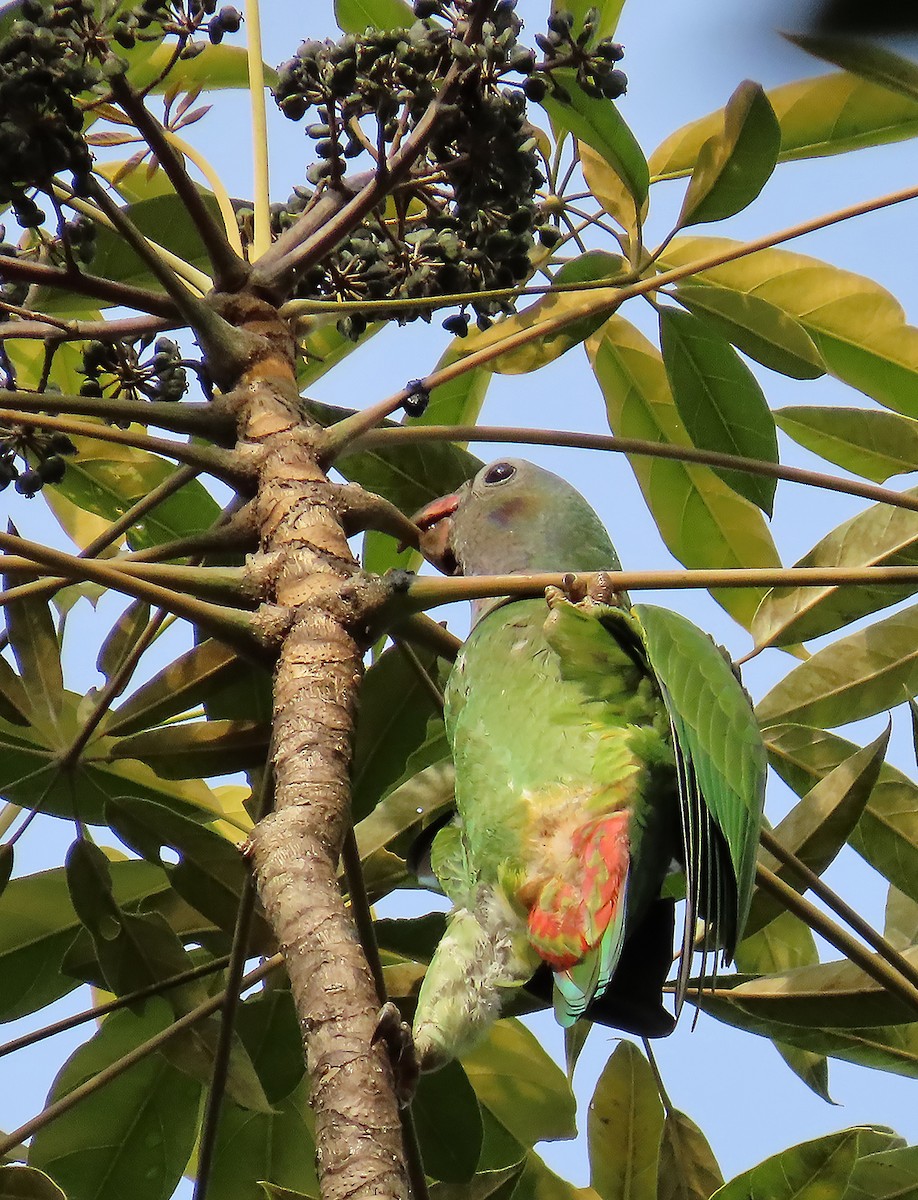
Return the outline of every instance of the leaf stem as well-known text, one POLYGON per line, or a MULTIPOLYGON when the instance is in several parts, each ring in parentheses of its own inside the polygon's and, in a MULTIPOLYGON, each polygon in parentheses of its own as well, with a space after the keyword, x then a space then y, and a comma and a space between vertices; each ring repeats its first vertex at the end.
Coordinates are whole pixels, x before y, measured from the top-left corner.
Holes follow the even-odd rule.
POLYGON ((897 950, 836 893, 814 872, 788 849, 768 830, 763 828, 760 832, 760 842, 767 851, 792 871, 806 886, 816 896, 842 920, 846 923, 884 959, 918 991, 918 970, 897 950))
MULTIPOLYGON (((864 568, 751 568, 684 570, 581 572, 574 577, 589 586, 602 576, 604 583, 615 590, 677 590, 723 588, 805 586, 841 586, 918 584, 918 567, 870 567, 864 568)), ((399 601, 404 602, 408 611, 430 608, 457 601, 506 596, 516 598, 540 596, 548 586, 563 588, 572 575, 564 572, 458 577, 415 577, 404 591, 390 602, 397 613, 399 601)))
MULTIPOLYGON (((169 1028, 155 1035, 51 1104, 21 1127, 0 1140, 0 1157, 72 1108, 82 1100, 98 1091, 142 1060, 158 1050, 176 1036, 218 1010, 224 1002, 224 993, 222 992, 192 1009, 174 1022, 169 1028)), ((283 964, 283 955, 275 954, 242 978, 242 987, 247 988, 258 982, 283 964)))
POLYGON ((223 970, 228 964, 230 956, 224 956, 198 966, 107 1002, 81 1011, 23 1035, 0 1046, 1 1058, 83 1024, 100 1018, 152 996, 159 995, 170 989, 223 970))
POLYGON ((918 512, 918 496, 913 496, 875 485, 747 457, 634 438, 541 429, 480 426, 412 425, 370 429, 348 443, 348 450, 370 449, 380 446, 443 440, 462 442, 502 442, 573 447, 669 459, 754 474, 859 497, 918 512))
POLYGON ((23 414, 14 410, 0 408, 0 423, 13 422, 37 428, 45 428, 92 439, 141 449, 178 461, 219 478, 231 486, 245 486, 251 482, 251 477, 234 451, 161 438, 128 429, 124 430, 110 426, 86 422, 60 415, 53 416, 42 413, 23 414))
POLYGON ((894 995, 918 1014, 918 989, 883 958, 870 953, 848 933, 761 863, 756 865, 756 878, 759 886, 777 898, 787 910, 802 918, 813 931, 818 933, 888 992, 894 995))
POLYGON ((271 242, 269 180, 269 154, 265 96, 265 86, 259 0, 245 0, 245 11, 247 40, 248 88, 251 105, 251 121, 253 161, 254 237, 253 251, 256 260, 269 249, 271 242))
POLYGON ((242 241, 232 201, 220 177, 206 158, 194 147, 171 131, 164 131, 170 143, 195 165, 208 182, 221 213, 227 238, 235 253, 242 259, 243 253, 242 241))

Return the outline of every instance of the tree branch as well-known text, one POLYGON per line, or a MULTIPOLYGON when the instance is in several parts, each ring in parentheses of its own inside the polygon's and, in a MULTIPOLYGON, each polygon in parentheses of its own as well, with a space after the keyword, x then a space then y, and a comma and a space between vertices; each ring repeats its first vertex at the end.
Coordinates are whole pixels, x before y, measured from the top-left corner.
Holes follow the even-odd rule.
POLYGON ((213 270, 216 289, 220 291, 236 291, 244 286, 249 274, 249 267, 234 251, 228 240, 224 229, 214 219, 207 207, 199 190, 189 175, 180 156, 169 141, 162 126, 150 112, 124 76, 115 76, 111 82, 112 96, 130 118, 138 131, 156 156, 182 202, 203 243, 213 270))
POLYGON ((96 397, 50 392, 14 391, 0 389, 0 405, 20 413, 70 414, 99 417, 109 420, 124 420, 143 425, 154 425, 176 433, 197 434, 225 445, 233 445, 235 422, 230 411, 221 401, 201 402, 136 401, 120 397, 96 397))
MULTIPOLYGON (((918 512, 918 497, 875 485, 808 470, 740 456, 636 438, 514 427, 412 425, 374 428, 347 442, 348 453, 385 446, 446 440, 460 442, 502 442, 583 448, 667 459, 738 471, 850 495, 918 512)), ((334 440, 335 432, 343 422, 330 427, 334 440)))
POLYGON ((110 304, 134 309, 173 321, 177 314, 176 306, 168 296, 148 289, 114 281, 84 273, 60 269, 37 263, 30 263, 0 255, 0 280, 24 283, 70 291, 82 296, 110 304))

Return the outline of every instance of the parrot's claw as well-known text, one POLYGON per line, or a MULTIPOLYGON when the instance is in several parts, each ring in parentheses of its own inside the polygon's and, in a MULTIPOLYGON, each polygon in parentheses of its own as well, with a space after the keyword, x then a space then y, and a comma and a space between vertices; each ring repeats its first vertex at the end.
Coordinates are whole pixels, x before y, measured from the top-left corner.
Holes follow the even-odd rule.
POLYGON ((594 603, 625 609, 630 607, 625 593, 622 589, 616 588, 610 575, 605 572, 600 572, 592 583, 587 588, 587 597, 594 603))
POLYGON ((372 1040, 373 1044, 381 1042, 386 1046, 393 1072, 396 1094, 400 1107, 407 1107, 413 1098, 418 1084, 420 1068, 410 1025, 402 1020, 400 1011, 394 1003, 387 1001, 378 1013, 376 1027, 372 1040))

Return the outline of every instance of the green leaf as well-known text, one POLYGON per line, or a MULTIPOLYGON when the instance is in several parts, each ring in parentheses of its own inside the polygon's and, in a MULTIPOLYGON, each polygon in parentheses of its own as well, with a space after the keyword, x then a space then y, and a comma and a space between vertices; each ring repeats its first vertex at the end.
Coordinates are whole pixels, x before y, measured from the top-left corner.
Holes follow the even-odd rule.
MULTIPOLYGON (((864 812, 882 768, 889 739, 890 727, 871 744, 855 752, 817 782, 774 830, 775 838, 818 876, 825 871, 845 844, 864 812)), ((756 889, 745 928, 747 937, 761 929, 783 911, 780 901, 762 889, 756 889)), ((759 858, 775 873, 801 892, 806 890, 793 871, 763 850, 759 858)))
POLYGON ((387 846, 398 836, 415 827, 454 803, 454 772, 451 760, 445 759, 425 767, 391 790, 354 828, 362 860, 387 846))
MULTIPOLYGON (((136 88, 145 88, 151 83, 153 93, 162 93, 175 88, 188 92, 199 87, 203 90, 248 88, 247 52, 244 46, 225 44, 214 46, 205 42, 203 50, 193 59, 178 60, 165 78, 160 78, 164 70, 173 60, 173 44, 165 42, 155 46, 152 53, 145 57, 143 65, 129 71, 129 78, 136 88)), ((277 82, 277 73, 270 64, 264 64, 266 85, 271 86, 277 82)))
MULTIPOLYGON (((755 1017, 790 1026, 840 1029, 879 1025, 913 1025, 916 1016, 914 1007, 888 991, 848 959, 795 968, 765 977, 746 978, 742 976, 721 977, 717 985, 722 992, 730 991, 730 1002, 755 1017)), ((918 946, 903 955, 914 965, 918 965, 918 946)))
POLYGON ((885 916, 884 936, 897 950, 904 950, 918 943, 918 903, 891 884, 887 896, 885 916))
MULTIPOLYGON (((778 448, 774 422, 761 388, 752 373, 729 343, 702 319, 676 309, 662 308, 659 313, 663 359, 676 408, 693 444, 700 448, 778 463, 778 448)), ((717 469, 717 474, 735 491, 771 515, 777 480, 737 471, 717 469)))
POLYGON ((603 1200, 656 1200, 657 1192, 659 1155, 664 1122, 663 1110, 653 1072, 647 1060, 634 1043, 622 1040, 610 1057, 598 1081, 590 1104, 587 1121, 591 1185, 603 1200))
POLYGON ((476 1094, 460 1064, 454 1061, 435 1073, 421 1076, 412 1108, 426 1174, 436 1179, 457 1183, 467 1183, 474 1176, 482 1145, 483 1131, 480 1111, 476 1094))
MULTIPOLYGON (((80 921, 71 903, 64 869, 57 868, 12 880, 7 886, 0 905, 0 1015, 5 1020, 12 1020, 37 1010, 72 991, 78 982, 59 973, 61 960, 80 929, 80 921)), ((121 906, 166 890, 168 883, 161 871, 142 862, 113 862, 110 867, 116 900, 121 906)))
MULTIPOLYGON (((596 201, 629 233, 635 233, 637 229, 638 207, 634 195, 615 170, 604 157, 585 142, 577 142, 577 148, 585 180, 596 201)), ((649 206, 648 197, 640 205, 640 221, 645 221, 649 206)))
POLYGON ((829 1200, 842 1200, 857 1157, 858 1130, 851 1129, 806 1142, 773 1156, 730 1181, 715 1193, 716 1200, 829 1200))
MULTIPOLYGON (((30 1145, 29 1163, 47 1172, 70 1196, 92 1196, 94 1200, 124 1200, 124 1196, 143 1196, 145 1200, 169 1200, 193 1152, 201 1087, 157 1055, 150 1055, 36 1133, 30 1145)), ((92 1039, 73 1054, 55 1080, 50 1098, 57 1099, 170 1025, 173 1015, 168 1005, 161 1001, 147 1004, 141 1017, 124 1010, 109 1016, 92 1039)))
MULTIPOLYGON (((918 328, 906 324, 902 307, 892 295, 873 280, 837 268, 812 258, 780 249, 765 249, 692 276, 696 284, 710 283, 748 295, 752 293, 795 318, 805 327, 822 355, 829 373, 895 411, 918 417, 918 328)), ((712 254, 725 252, 739 244, 726 239, 694 237, 676 239, 666 250, 660 262, 663 269, 686 266, 712 254)))
POLYGON ((225 685, 253 678, 251 665, 242 661, 235 651, 215 640, 208 639, 180 655, 128 697, 111 716, 105 728, 107 734, 127 735, 148 728, 193 709, 225 685))
MULTIPOLYGON (((162 805, 135 797, 122 797, 108 801, 105 810, 106 820, 119 838, 149 862, 161 865, 177 894, 221 928, 233 932, 240 897, 249 874, 238 848, 219 834, 195 821, 162 805), (163 855, 163 847, 169 847, 180 855, 180 861, 172 864, 163 855)), ((259 920, 256 930, 262 927, 259 920)))
POLYGON ((844 36, 787 33, 787 39, 812 55, 912 100, 918 102, 918 64, 866 39, 844 36))
POLYGON ((482 1105, 486 1106, 521 1145, 532 1146, 538 1141, 571 1138, 576 1135, 576 1105, 567 1077, 542 1048, 534 1036, 514 1018, 497 1022, 484 1044, 462 1057, 462 1063, 482 1105))
MULTIPOLYGON (((784 910, 765 927, 751 935, 747 934, 737 948, 735 959, 737 969, 746 974, 766 975, 817 963, 819 959, 814 937, 808 926, 796 916, 784 910)), ((825 1057, 777 1041, 774 1046, 793 1072, 821 1098, 831 1103, 831 1098, 828 1092, 828 1065, 825 1057)))
MULTIPOLYGON (((780 162, 839 154, 855 149, 905 140, 918 134, 918 103, 850 74, 841 72, 791 83, 769 90, 767 96, 778 119, 781 131, 780 162)), ((650 170, 655 179, 674 178, 690 174, 697 160, 701 147, 722 127, 722 111, 718 110, 681 128, 668 137, 650 157, 650 170)))
POLYGON ((434 1183, 429 1188, 429 1200, 511 1200, 525 1165, 525 1159, 509 1166, 495 1170, 478 1171, 467 1184, 434 1183))
POLYGON ((4 658, 0 657, 0 718, 10 724, 28 726, 32 717, 32 707, 23 681, 4 658))
POLYGON ((8 1165, 0 1167, 0 1200, 68 1200, 65 1194, 48 1175, 31 1167, 8 1165))
POLYGON ((725 106, 723 129, 704 143, 700 149, 677 223, 677 227, 722 220, 742 211, 757 198, 774 170, 781 143, 781 130, 776 116, 767 96, 759 84, 747 80, 740 84, 725 106))
POLYGON ((867 717, 894 707, 918 691, 918 607, 905 610, 831 644, 798 666, 773 687, 755 709, 762 726, 788 723, 816 725, 829 728, 867 717))
MULTIPOLYGON (((217 1200, 251 1200, 262 1181, 312 1197, 318 1197, 315 1157, 314 1122, 308 1099, 308 1083, 304 1078, 286 1098, 276 1104, 273 1113, 252 1113, 230 1102, 224 1102, 216 1141, 210 1194, 217 1200)), ((250 1043, 248 1047, 256 1069, 260 1069, 259 1055, 250 1043)))
MULTIPOLYGON (((866 808, 850 839, 850 845, 878 871, 914 900, 918 902, 918 788, 908 777, 885 762, 866 808)), ((851 756, 859 748, 852 743, 822 730, 796 725, 782 725, 766 730, 765 735, 770 761, 782 778, 799 794, 807 792, 813 784, 851 756)))
POLYGON ((97 668, 110 681, 134 649, 138 639, 148 624, 150 615, 149 603, 139 600, 130 603, 118 618, 102 645, 96 663, 97 668))
MULTIPOLYGON (((361 686, 352 770, 353 806, 355 820, 359 821, 371 812, 378 802, 403 775, 410 755, 424 741, 433 711, 432 698, 408 658, 396 646, 382 654, 366 673, 361 686)), ((422 665, 435 676, 436 658, 431 652, 421 652, 422 665)))
POLYGON ((766 774, 766 755, 747 695, 734 675, 730 663, 709 636, 674 611, 638 603, 633 610, 642 628, 649 662, 662 687, 667 707, 684 758, 691 762, 708 813, 725 840, 733 870, 737 900, 736 918, 737 934, 743 925, 752 889, 766 774))
POLYGON ((160 776, 167 779, 190 779, 207 778, 263 765, 270 741, 270 728, 261 722, 214 720, 182 723, 145 731, 117 740, 109 751, 112 759, 137 759, 147 764, 160 776))
POLYGON ((685 1113, 672 1109, 665 1114, 660 1149, 657 1200, 707 1200, 723 1182, 723 1176, 713 1152, 703 1132, 685 1113))
MULTIPOLYGON (((752 623, 752 631, 758 647, 769 645, 792 645, 835 630, 855 620, 913 595, 918 588, 906 584, 775 588, 767 593, 752 623)), ((918 565, 918 512, 878 503, 860 512, 828 534, 795 565, 801 567, 850 567, 918 565)), ((912 489, 907 495, 918 498, 918 489, 912 489)))
MULTIPOLYGON (((763 517, 755 507, 734 493, 708 468, 666 460, 629 456, 635 475, 668 549, 687 567, 703 568, 780 565, 780 560, 763 517)), ((684 446, 691 444, 674 405, 660 354, 630 323, 613 316, 587 343, 587 351, 605 399, 610 426, 618 436, 641 438, 684 446)), ((747 628, 762 595, 761 589, 731 589, 713 593, 720 604, 747 628)))
POLYGON ((335 17, 340 29, 346 33, 360 34, 369 29, 407 29, 414 25, 416 19, 410 6, 402 0, 335 0, 335 17))
MULTIPOLYGON (((469 335, 463 342, 462 354, 470 354, 515 338, 526 331, 534 330, 562 318, 569 318, 569 323, 554 332, 548 332, 500 355, 489 364, 493 371, 503 374, 519 374, 534 371, 553 361, 594 333, 607 320, 610 303, 615 297, 615 289, 601 289, 549 293, 521 312, 507 317, 481 333, 469 335)), ((618 278, 622 275, 623 259, 602 251, 591 251, 567 262, 554 276, 553 282, 560 285, 618 278)))
POLYGON ((775 411, 774 418, 779 427, 802 446, 845 470, 877 483, 882 483, 892 476, 918 469, 918 421, 894 413, 861 408, 820 406, 791 406, 775 411))
POLYGON ((918 1146, 907 1146, 866 1155, 859 1158, 854 1167, 844 1200, 914 1200, 918 1193, 918 1146))
MULTIPOLYGON (((20 680, 27 695, 30 721, 55 739, 54 744, 63 749, 62 717, 64 706, 63 678, 60 647, 49 603, 38 596, 28 596, 5 605, 4 612, 9 643, 18 667, 20 680)), ((23 580, 6 577, 7 587, 23 580)))
POLYGON ((581 30, 586 13, 592 11, 598 13, 598 19, 595 27, 597 40, 614 35, 625 0, 600 0, 596 3, 591 0, 552 0, 551 12, 565 11, 574 14, 574 31, 581 30))
POLYGON ((699 999, 699 1008, 727 1024, 774 1041, 789 1044, 814 1054, 830 1056, 860 1065, 909 1077, 918 1077, 918 1023, 876 1027, 828 1028, 798 1026, 752 1014, 743 1007, 725 999, 705 995, 699 999))
POLYGON ((825 374, 825 365, 811 337, 796 319, 755 295, 749 295, 710 285, 696 285, 689 283, 678 283, 675 297, 683 306, 717 330, 745 354, 768 368, 795 379, 815 379, 825 374))
POLYGON ((594 99, 586 94, 576 81, 574 72, 567 69, 560 69, 552 73, 571 98, 569 103, 547 95, 541 103, 549 115, 559 137, 567 131, 596 150, 614 170, 640 206, 646 199, 649 187, 649 171, 642 150, 615 105, 604 99, 594 99))

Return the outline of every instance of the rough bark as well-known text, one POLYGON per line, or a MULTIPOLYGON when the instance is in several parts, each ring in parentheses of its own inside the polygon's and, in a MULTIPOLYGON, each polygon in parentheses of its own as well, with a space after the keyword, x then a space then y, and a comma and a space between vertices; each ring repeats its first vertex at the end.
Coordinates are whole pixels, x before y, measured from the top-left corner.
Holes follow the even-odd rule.
POLYGON ((289 622, 280 653, 275 682, 274 723, 275 810, 254 831, 250 843, 262 903, 284 953, 303 1033, 315 1115, 319 1176, 324 1200, 371 1196, 401 1198, 406 1194, 400 1125, 388 1058, 381 1047, 372 1045, 379 999, 335 876, 349 817, 349 770, 356 691, 362 671, 362 652, 350 631, 358 614, 359 577, 342 528, 340 501, 318 462, 318 430, 304 423, 299 411, 291 339, 271 306, 254 300, 237 322, 258 339, 259 348, 229 397, 239 417, 241 446, 249 445, 259 464, 259 487, 254 503, 262 544, 261 570, 268 574, 273 600, 289 622))

